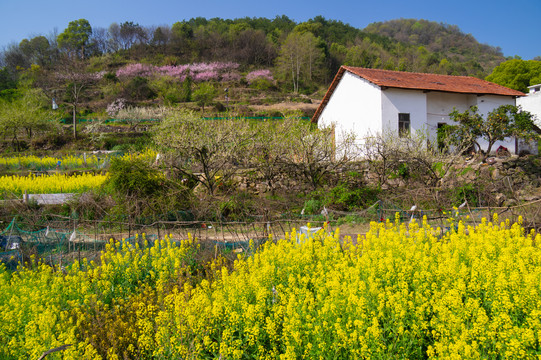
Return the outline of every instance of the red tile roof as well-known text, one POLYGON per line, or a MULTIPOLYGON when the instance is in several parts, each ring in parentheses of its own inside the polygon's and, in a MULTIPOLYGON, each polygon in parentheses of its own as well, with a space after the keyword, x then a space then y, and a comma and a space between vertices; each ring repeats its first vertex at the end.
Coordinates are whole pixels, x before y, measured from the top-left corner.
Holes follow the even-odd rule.
POLYGON ((359 76, 383 88, 396 88, 429 91, 436 91, 456 93, 484 95, 525 96, 522 92, 507 88, 503 86, 480 79, 472 77, 462 76, 456 76, 422 73, 416 73, 355 67, 342 66, 339 70, 312 119, 315 122, 323 110, 346 70, 359 76))

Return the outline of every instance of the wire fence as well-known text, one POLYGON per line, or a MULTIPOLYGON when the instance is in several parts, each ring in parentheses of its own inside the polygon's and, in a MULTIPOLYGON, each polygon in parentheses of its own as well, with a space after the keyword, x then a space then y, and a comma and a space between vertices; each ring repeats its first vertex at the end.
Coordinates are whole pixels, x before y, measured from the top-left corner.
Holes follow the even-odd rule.
MULTIPOLYGON (((299 230, 310 221, 307 217, 290 220, 256 221, 246 222, 202 221, 157 221, 153 223, 137 224, 127 222, 82 220, 59 216, 48 216, 48 218, 37 221, 13 218, 0 233, 0 260, 13 269, 20 263, 26 263, 31 257, 44 259, 51 264, 63 264, 84 257, 98 257, 100 252, 112 240, 118 241, 122 239, 133 244, 138 243, 141 247, 145 244, 152 245, 158 240, 168 236, 176 242, 188 239, 196 239, 201 247, 220 251, 247 252, 252 244, 257 246, 270 239, 281 238, 295 229, 299 230)), ((322 227, 324 221, 315 219, 312 223, 312 227, 322 227)))
MULTIPOLYGON (((77 118, 78 123, 87 123, 98 122, 100 121, 106 124, 112 124, 145 123, 153 123, 160 122, 162 119, 132 119, 128 120, 124 119, 109 119, 103 120, 95 119, 91 119, 77 118)), ((248 121, 252 120, 259 121, 267 121, 284 120, 284 117, 264 116, 233 116, 231 117, 203 117, 202 120, 241 120, 248 121)), ((65 118, 60 120, 61 123, 66 124, 71 124, 73 120, 72 118, 65 118)), ((310 117, 299 117, 299 119, 306 120, 310 120, 310 117)))
POLYGON ((252 241, 256 246, 270 239, 278 239, 293 231, 306 230, 308 222, 311 228, 321 228, 325 225, 330 232, 341 226, 348 217, 353 217, 364 224, 347 233, 341 232, 341 237, 350 236, 354 241, 369 228, 367 224, 372 221, 382 222, 399 220, 403 222, 420 221, 424 218, 434 227, 439 227, 442 235, 453 228, 461 220, 467 225, 477 226, 485 218, 491 220, 494 213, 499 215, 501 220, 508 219, 512 222, 517 222, 521 216, 523 227, 541 233, 541 200, 534 201, 511 207, 480 207, 470 208, 466 203, 459 207, 448 209, 420 209, 414 206, 408 209, 404 209, 390 202, 380 200, 364 210, 353 212, 343 212, 324 208, 319 215, 283 214, 281 219, 259 219, 248 221, 158 221, 142 224, 124 221, 84 220, 79 218, 51 215, 34 219, 17 217, 0 222, 0 260, 12 267, 19 263, 24 263, 31 255, 60 264, 92 254, 96 257, 110 240, 123 240, 144 245, 143 238, 150 245, 167 235, 175 242, 190 238, 195 239, 203 246, 222 251, 244 252, 248 250, 252 241))

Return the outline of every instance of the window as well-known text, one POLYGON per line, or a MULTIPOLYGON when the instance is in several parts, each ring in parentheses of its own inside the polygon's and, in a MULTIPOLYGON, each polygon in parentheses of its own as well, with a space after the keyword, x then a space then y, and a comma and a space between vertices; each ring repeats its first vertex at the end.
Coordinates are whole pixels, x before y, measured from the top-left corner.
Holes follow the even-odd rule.
POLYGON ((405 137, 409 136, 410 132, 410 114, 408 113, 399 113, 398 116, 398 124, 399 136, 401 137, 405 137))

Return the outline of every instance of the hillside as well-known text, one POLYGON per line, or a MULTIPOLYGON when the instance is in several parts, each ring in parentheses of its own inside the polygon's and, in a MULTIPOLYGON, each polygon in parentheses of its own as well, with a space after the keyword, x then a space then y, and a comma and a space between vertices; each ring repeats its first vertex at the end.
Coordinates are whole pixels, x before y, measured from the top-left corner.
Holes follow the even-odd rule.
POLYGON ((48 98, 55 97, 64 118, 70 117, 74 102, 70 92, 75 73, 96 74, 77 97, 76 109, 79 117, 107 117, 106 108, 119 100, 130 106, 182 105, 198 108, 211 115, 234 107, 238 115, 259 115, 263 112, 281 111, 292 103, 313 104, 302 107, 308 116, 341 65, 458 75, 469 75, 485 78, 497 65, 505 60, 500 49, 477 42, 472 35, 464 33, 456 26, 422 20, 402 19, 370 24, 364 30, 319 16, 302 23, 297 23, 285 16, 272 19, 258 18, 220 19, 196 18, 163 26, 144 27, 132 22, 114 23, 107 28, 95 28, 85 19, 75 20, 55 38, 40 36, 23 40, 17 45, 11 45, 0 54, 0 99, 11 101, 29 88, 41 88, 48 98))
POLYGON ((441 62, 446 60, 449 65, 458 66, 462 65, 464 69, 457 70, 463 75, 481 76, 490 73, 494 67, 505 60, 500 48, 480 43, 470 34, 463 33, 457 26, 424 20, 408 19, 399 19, 383 22, 379 22, 368 25, 364 31, 386 37, 403 44, 416 47, 423 47, 432 63, 442 66, 441 62), (465 68, 467 70, 465 74, 463 72, 465 68))

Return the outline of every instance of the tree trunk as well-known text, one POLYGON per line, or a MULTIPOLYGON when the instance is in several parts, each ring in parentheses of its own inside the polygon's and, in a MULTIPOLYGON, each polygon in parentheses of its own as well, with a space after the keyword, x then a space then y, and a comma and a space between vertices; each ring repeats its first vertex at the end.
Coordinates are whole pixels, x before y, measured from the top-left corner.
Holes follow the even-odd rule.
POLYGON ((73 109, 73 136, 76 141, 77 139, 77 130, 76 126, 77 122, 76 117, 76 106, 74 106, 73 109))

